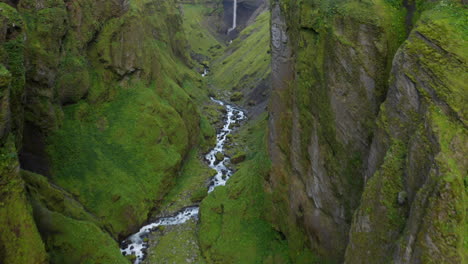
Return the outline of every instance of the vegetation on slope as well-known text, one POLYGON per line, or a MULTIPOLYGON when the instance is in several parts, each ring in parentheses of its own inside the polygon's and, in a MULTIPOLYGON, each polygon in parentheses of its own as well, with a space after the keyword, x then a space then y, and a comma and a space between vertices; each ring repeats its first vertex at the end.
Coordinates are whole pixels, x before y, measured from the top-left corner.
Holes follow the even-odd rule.
POLYGON ((48 138, 48 152, 51 158, 52 168, 52 179, 71 193, 87 208, 103 221, 107 230, 114 235, 125 235, 145 221, 149 213, 173 186, 178 170, 191 147, 199 140, 200 119, 198 110, 193 102, 204 95, 199 89, 198 77, 182 61, 186 59, 185 42, 180 19, 173 3, 148 1, 137 1, 130 4, 129 10, 124 16, 111 19, 102 29, 90 51, 93 67, 91 72, 92 82, 87 100, 64 107, 64 118, 62 126, 48 138), (157 32, 156 39, 146 32, 157 32))
POLYGON ((265 147, 265 137, 266 125, 265 114, 259 120, 241 128, 239 141, 244 141, 248 148, 246 161, 240 164, 237 171, 230 179, 225 187, 219 187, 201 202, 200 225, 199 235, 201 248, 205 257, 209 263, 291 263, 288 253, 287 243, 280 233, 276 232, 264 218, 266 208, 265 203, 267 198, 264 193, 263 186, 264 177, 267 177, 270 167, 270 162, 265 147))
POLYGON ((227 47, 223 56, 221 56, 212 63, 212 75, 208 85, 213 87, 214 89, 225 90, 230 92, 235 91, 249 92, 260 83, 267 80, 271 72, 270 65, 270 56, 269 52, 270 38, 269 21, 270 13, 266 11, 258 16, 253 23, 243 30, 237 38, 233 40, 231 44, 227 47))
POLYGON ((218 10, 214 8, 211 8, 209 4, 204 3, 202 4, 183 4, 182 6, 183 10, 184 30, 192 52, 194 57, 202 56, 200 59, 207 67, 210 61, 223 53, 224 43, 218 40, 215 36, 212 26, 208 24, 207 17, 215 14, 218 10))
POLYGON ((124 258, 120 252, 117 244, 107 232, 101 229, 102 225, 99 221, 97 217, 91 214, 67 192, 52 184, 43 176, 26 171, 22 171, 22 176, 27 184, 27 188, 34 211, 34 217, 39 230, 46 245, 46 249, 50 257, 50 263, 128 263, 125 257, 124 258))
POLYGON ((143 262, 148 264, 157 263, 186 263, 205 264, 206 262, 201 254, 198 244, 197 238, 198 226, 196 220, 193 219, 182 225, 169 226, 161 228, 152 235, 150 239, 150 250, 147 259, 143 262))
POLYGON ((2 231, 0 233, 0 259, 2 263, 21 264, 27 263, 36 264, 44 264, 48 262, 48 257, 32 216, 32 210, 25 194, 24 183, 19 174, 19 165, 15 147, 14 146, 13 137, 10 137, 7 142, 0 150, 0 184, 1 188, 0 193, 0 227, 2 231))
POLYGON ((154 92, 155 87, 136 86, 123 91, 110 103, 92 106, 84 102, 65 108, 65 117, 62 127, 49 139, 52 144, 49 148, 53 165, 53 178, 56 183, 68 190, 100 218, 105 219, 109 229, 116 233, 126 230, 129 222, 140 223, 146 219, 148 211, 154 206, 153 201, 162 199, 173 182, 173 176, 183 159, 184 152, 188 145, 188 135, 182 118, 172 107, 154 92))
POLYGON ((23 113, 21 105, 25 79, 25 68, 23 64, 24 52, 24 36, 23 32, 24 24, 19 13, 15 9, 4 3, 0 3, 0 125, 0 255, 0 262, 4 263, 19 264, 27 263, 38 264, 44 264, 48 262, 48 257, 44 245, 34 222, 31 207, 25 193, 24 183, 19 174, 19 162, 16 148, 20 145, 22 131, 23 113))
MULTIPOLYGON (((190 69, 191 62, 186 51, 187 42, 182 27, 182 20, 174 1, 142 0, 125 4, 119 1, 93 1, 83 0, 67 3, 57 0, 38 5, 33 1, 20 1, 17 7, 19 11, 1 2, 2 27, 6 23, 18 40, 1 43, 0 56, 7 64, 1 67, 1 90, 4 95, 4 86, 11 90, 11 99, 2 95, 1 127, 10 128, 9 120, 18 121, 17 129, 5 132, 16 134, 17 145, 20 146, 23 121, 18 111, 25 109, 27 122, 37 129, 36 135, 45 136, 50 164, 40 164, 50 168, 50 178, 54 185, 69 192, 69 198, 90 212, 87 217, 70 212, 70 206, 49 207, 61 196, 49 195, 54 188, 29 187, 42 194, 36 196, 31 190, 30 197, 34 204, 35 219, 53 263, 62 263, 67 256, 78 263, 88 256, 90 262, 125 263, 114 240, 138 228, 147 218, 149 213, 171 188, 187 154, 197 143, 204 150, 215 133, 205 118, 201 118, 194 101, 206 100, 206 92, 200 89, 201 78, 190 69), (16 14, 13 22, 3 21, 3 14, 8 11, 8 15, 16 14), (27 38, 15 31, 21 26, 24 19, 27 38), (10 105, 16 119, 9 119, 10 105), (27 103, 23 104, 16 98, 25 98, 27 103), (26 71, 26 93, 23 92, 26 71), (28 40, 24 49, 22 45, 24 39, 28 40), (10 85, 11 75, 16 77, 10 85)), ((41 175, 28 177, 34 186, 41 175)), ((44 258, 32 252, 30 257, 44 258)), ((42 242, 37 242, 37 251, 41 249, 42 242)))

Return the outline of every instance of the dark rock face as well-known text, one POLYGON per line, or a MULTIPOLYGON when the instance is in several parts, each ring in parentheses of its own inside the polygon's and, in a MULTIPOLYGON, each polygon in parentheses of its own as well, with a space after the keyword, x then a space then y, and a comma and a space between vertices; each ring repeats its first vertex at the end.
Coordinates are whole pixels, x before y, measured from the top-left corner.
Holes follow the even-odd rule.
POLYGON ((46 138, 39 129, 30 123, 26 123, 24 126, 23 141, 23 146, 19 156, 20 163, 22 168, 26 170, 46 176, 50 176, 50 161, 48 160, 48 156, 46 152, 46 138))
MULTIPOLYGON (((268 4, 266 0, 238 0, 237 3, 238 4, 237 9, 237 23, 238 29, 230 34, 237 34, 234 32, 240 32, 244 28, 252 23, 255 18, 263 11, 268 8, 268 4)), ((223 32, 227 32, 227 29, 232 26, 233 14, 233 0, 223 0, 223 5, 224 13, 223 20, 225 25, 222 30, 223 32)))
MULTIPOLYGON (((456 101, 447 102, 443 99, 462 94, 456 85, 458 77, 437 67, 439 58, 444 58, 442 65, 450 65, 450 69, 466 69, 466 57, 441 34, 443 28, 458 32, 455 23, 447 25, 440 21, 446 11, 461 15, 464 11, 455 4, 437 15, 423 15, 404 46, 397 50, 405 37, 408 25, 402 12, 390 6, 383 15, 376 6, 351 1, 347 3, 320 2, 297 3, 293 1, 274 1, 272 5, 272 71, 273 93, 270 106, 270 156, 273 162, 273 167, 266 190, 278 199, 273 215, 288 215, 287 219, 272 218, 289 240, 299 240, 292 226, 299 226, 307 236, 303 243, 324 257, 349 263, 363 263, 367 260, 392 258, 403 263, 424 262, 424 255, 445 247, 455 263, 459 263, 460 232, 452 234, 456 242, 448 246, 441 240, 429 249, 422 249, 424 242, 415 248, 389 243, 403 237, 414 247, 418 229, 435 224, 426 224, 423 211, 432 206, 444 206, 442 200, 460 204, 464 201, 459 189, 442 183, 447 198, 439 199, 428 194, 430 188, 438 188, 440 182, 427 183, 437 175, 434 165, 440 152, 440 139, 436 135, 435 128, 429 128, 431 104, 441 108, 442 116, 461 121, 460 131, 464 130, 463 112, 456 101), (417 199, 440 200, 437 205, 430 205, 417 199), (428 27, 436 34, 424 33, 417 29, 428 27), (426 56, 415 54, 422 51, 434 50, 426 56), (409 229, 414 230, 412 235, 401 233, 409 229), (406 260, 402 260, 402 252, 406 252, 406 260)), ((455 227, 460 225, 460 219, 447 217, 443 222, 455 227)), ((449 140, 464 141, 465 132, 449 140)), ((463 171, 465 163, 460 160, 455 171, 463 171)), ((453 215, 464 215, 460 206, 453 215)), ((456 150, 458 156, 467 151, 456 150)), ((462 181, 463 177, 459 175, 456 181, 462 181)))

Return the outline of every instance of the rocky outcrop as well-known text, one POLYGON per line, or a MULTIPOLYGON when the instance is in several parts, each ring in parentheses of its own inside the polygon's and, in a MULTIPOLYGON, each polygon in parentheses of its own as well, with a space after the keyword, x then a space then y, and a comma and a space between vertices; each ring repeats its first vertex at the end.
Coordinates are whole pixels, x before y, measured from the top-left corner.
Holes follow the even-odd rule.
MULTIPOLYGON (((427 228, 433 224, 424 223, 422 210, 432 207, 425 202, 418 204, 412 216, 407 216, 419 190, 428 181, 432 165, 439 153, 435 136, 425 118, 432 109, 422 101, 421 94, 427 94, 443 112, 443 116, 458 119, 462 126, 456 131, 465 131, 461 105, 453 106, 442 98, 463 98, 465 91, 456 88, 459 78, 452 74, 453 69, 465 69, 465 59, 456 44, 464 41, 443 42, 440 26, 457 32, 456 23, 464 17, 463 9, 452 2, 436 7, 455 14, 451 24, 431 27, 430 31, 440 32, 435 38, 413 31, 405 45, 397 52, 412 24, 408 22, 419 18, 424 9, 405 12, 405 4, 386 1, 349 1, 338 3, 331 1, 312 1, 298 3, 294 1, 274 1, 272 8, 272 67, 273 93, 270 105, 270 156, 274 165, 267 181, 266 191, 277 199, 273 206, 271 219, 290 241, 295 241, 298 247, 309 247, 325 259, 350 263, 364 263, 371 259, 386 259, 390 256, 404 263, 413 263, 409 260, 401 261, 403 252, 415 252, 414 262, 429 251, 412 247, 420 226, 427 228), (407 234, 405 244, 390 243, 401 237, 406 224, 413 234, 407 234), (446 58, 454 66, 445 72, 436 67, 440 63, 447 65, 446 58), (395 125, 382 130, 382 122, 395 125), (423 87, 442 87, 430 89, 414 89, 419 85, 423 87), (429 48, 438 52, 422 55, 429 48), (412 43, 411 56, 405 52, 412 43), (279 215, 289 216, 279 219, 279 215)), ((458 204, 464 204, 464 191, 459 188, 455 190, 450 185, 434 182, 426 186, 438 186, 440 193, 445 199, 425 197, 441 210, 439 220, 459 231, 465 218, 463 205, 450 214, 443 200, 458 204)), ((427 25, 442 23, 444 15, 436 16, 428 11, 422 15, 420 24, 432 19, 427 25)), ((441 232, 440 237, 453 237, 455 242, 451 244, 452 255, 460 251, 460 234, 449 234, 441 232)), ((458 160, 456 171, 465 171, 462 160, 458 160)), ((450 139, 459 142, 467 141, 462 134, 450 139)), ((439 260, 460 262, 460 258, 445 257, 439 260)), ((462 157, 466 147, 461 147, 456 155, 462 157)), ((446 242, 432 248, 446 247, 446 242)))

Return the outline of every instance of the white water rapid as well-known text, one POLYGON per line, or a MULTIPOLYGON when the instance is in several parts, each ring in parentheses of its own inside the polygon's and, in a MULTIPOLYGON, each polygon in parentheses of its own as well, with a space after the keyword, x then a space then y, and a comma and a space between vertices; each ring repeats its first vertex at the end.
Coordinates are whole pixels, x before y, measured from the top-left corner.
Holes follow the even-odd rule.
POLYGON ((227 181, 234 172, 225 165, 230 161, 230 157, 224 156, 224 148, 227 137, 232 131, 234 124, 246 118, 243 111, 230 105, 226 104, 221 101, 212 98, 213 101, 221 105, 226 107, 227 113, 227 118, 223 127, 217 135, 216 146, 205 157, 209 163, 209 167, 216 170, 217 174, 212 178, 209 188, 208 193, 212 192, 217 186, 225 185, 227 181), (222 160, 217 160, 217 154, 222 156, 222 160))
POLYGON ((201 75, 202 77, 206 77, 208 74, 209 73, 208 68, 205 67, 203 73, 201 75))
POLYGON ((232 27, 228 29, 227 35, 228 34, 235 29, 236 29, 237 25, 237 0, 234 0, 233 3, 233 20, 232 27))
MULTIPOLYGON (((232 169, 227 167, 230 161, 230 158, 224 155, 224 147, 228 136, 232 131, 234 127, 234 124, 238 123, 246 118, 244 112, 240 109, 213 98, 211 98, 212 101, 225 107, 227 112, 225 121, 223 126, 217 135, 216 146, 204 157, 209 163, 209 167, 216 170, 217 174, 211 179, 208 189, 209 194, 218 186, 225 185, 227 181, 233 173, 232 169), (222 159, 220 161, 216 156, 222 155, 222 159)), ((145 257, 148 244, 147 238, 151 232, 156 230, 160 226, 166 226, 182 224, 193 218, 198 218, 199 206, 191 206, 182 209, 173 216, 159 218, 156 220, 144 226, 136 233, 130 236, 121 243, 121 251, 123 255, 135 255, 136 257, 134 264, 140 264, 145 257)))
POLYGON ((132 255, 136 255, 135 264, 139 264, 144 259, 148 246, 148 242, 145 240, 152 231, 155 231, 157 227, 161 226, 165 226, 176 225, 184 223, 192 218, 197 217, 199 209, 197 205, 197 207, 187 207, 180 211, 174 216, 159 218, 154 222, 144 226, 136 233, 132 235, 122 242, 121 247, 121 251, 123 255, 132 255))

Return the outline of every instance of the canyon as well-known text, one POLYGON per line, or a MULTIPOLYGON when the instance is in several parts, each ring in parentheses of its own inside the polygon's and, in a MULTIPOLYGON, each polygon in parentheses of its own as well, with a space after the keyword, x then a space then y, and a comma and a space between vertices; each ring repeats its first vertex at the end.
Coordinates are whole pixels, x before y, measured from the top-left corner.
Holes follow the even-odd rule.
POLYGON ((82 263, 466 263, 468 259, 468 161, 467 105, 468 13, 464 0, 21 0, 0 0, 0 234, 0 264, 82 263))

